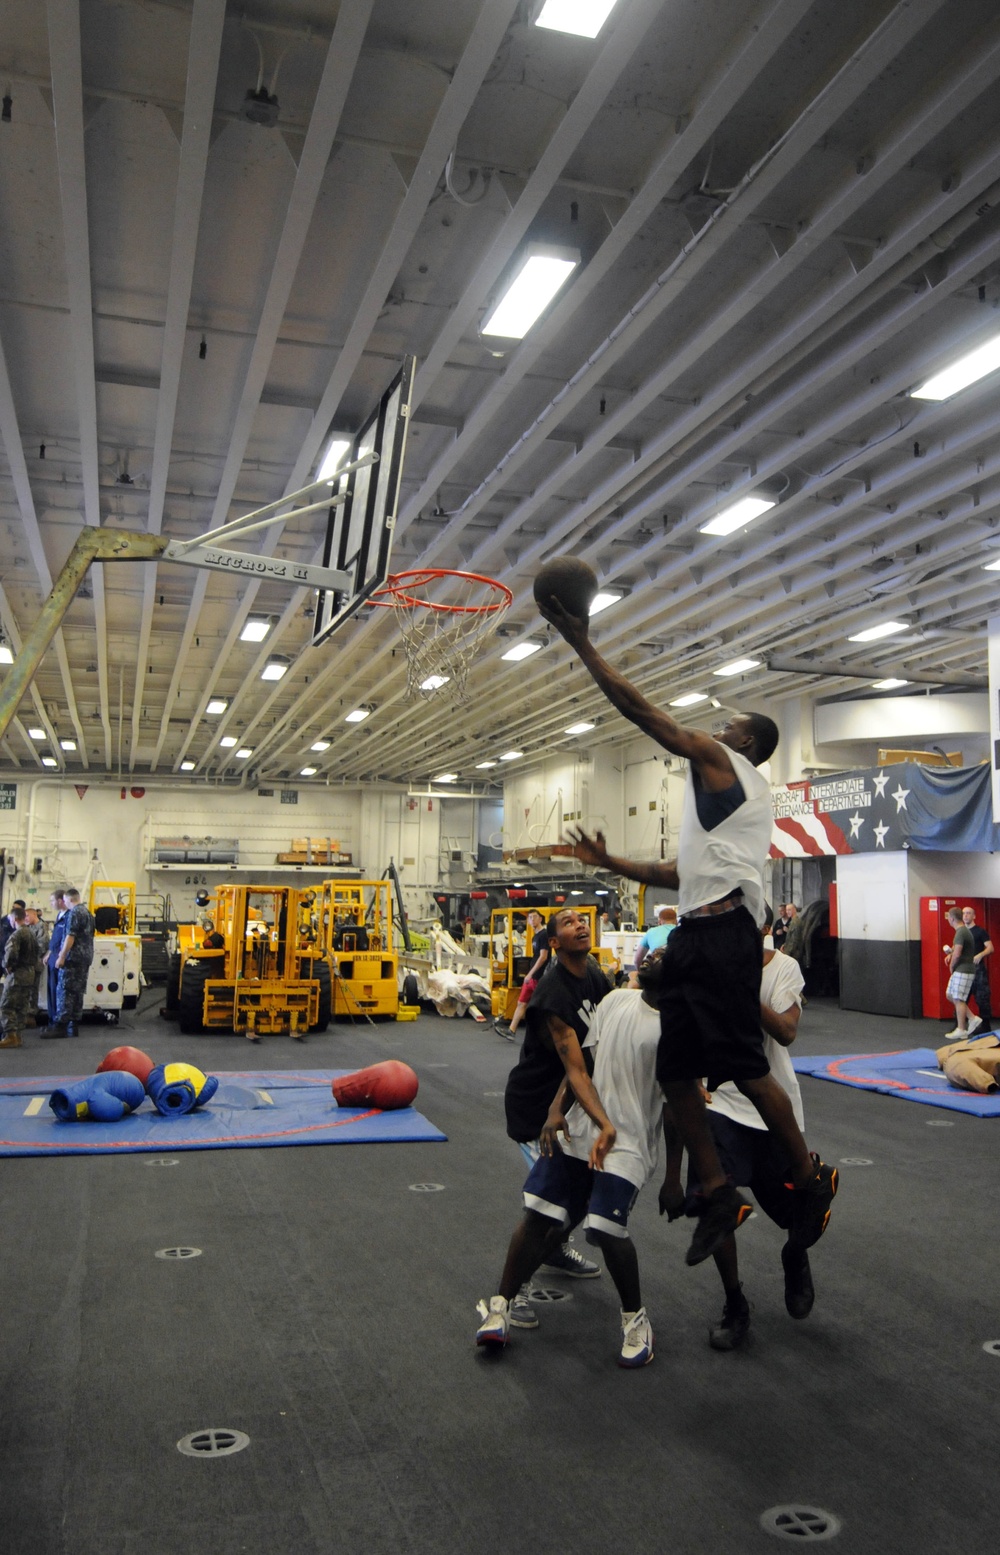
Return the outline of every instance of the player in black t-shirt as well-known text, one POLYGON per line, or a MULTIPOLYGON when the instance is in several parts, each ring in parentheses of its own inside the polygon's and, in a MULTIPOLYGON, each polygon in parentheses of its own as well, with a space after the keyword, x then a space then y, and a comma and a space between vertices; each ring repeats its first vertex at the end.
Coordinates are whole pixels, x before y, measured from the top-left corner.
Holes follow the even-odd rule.
MULTIPOLYGON (((600 1130, 589 1164, 599 1169, 616 1136, 595 1089, 582 1048, 596 1007, 611 989, 591 953, 590 923, 572 909, 565 909, 549 918, 548 930, 553 956, 527 1008, 525 1040, 519 1060, 509 1077, 504 1097, 508 1135, 523 1146, 532 1146, 539 1138, 562 1080, 567 1079, 578 1102, 600 1130)), ((562 1227, 527 1210, 511 1239, 497 1295, 478 1305, 485 1320, 477 1334, 477 1344, 506 1344, 509 1320, 508 1307, 526 1282, 566 1233, 562 1227)))
POLYGON ((988 958, 992 955, 994 947, 985 929, 976 924, 976 911, 971 907, 967 906, 962 909, 962 921, 972 936, 975 949, 974 961, 975 969, 973 983, 968 997, 975 1000, 980 1018, 981 1027, 976 1034, 983 1035, 993 1027, 989 979, 988 958))

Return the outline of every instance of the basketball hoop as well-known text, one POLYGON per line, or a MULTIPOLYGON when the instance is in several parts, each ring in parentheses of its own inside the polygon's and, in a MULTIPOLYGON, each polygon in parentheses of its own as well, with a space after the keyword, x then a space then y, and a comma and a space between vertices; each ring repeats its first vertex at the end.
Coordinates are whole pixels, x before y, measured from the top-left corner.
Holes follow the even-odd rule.
POLYGON ((416 569, 389 576, 384 586, 369 597, 369 603, 394 608, 407 659, 407 696, 426 696, 448 684, 450 691, 464 694, 470 667, 479 648, 495 631, 512 602, 512 592, 506 585, 487 577, 471 573, 440 569, 416 569))

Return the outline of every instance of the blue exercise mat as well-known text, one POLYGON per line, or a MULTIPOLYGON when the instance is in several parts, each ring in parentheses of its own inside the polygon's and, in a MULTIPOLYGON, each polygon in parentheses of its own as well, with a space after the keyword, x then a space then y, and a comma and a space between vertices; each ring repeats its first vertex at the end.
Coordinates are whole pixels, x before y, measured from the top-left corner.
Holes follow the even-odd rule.
POLYGON ((79 1075, 20 1079, 0 1083, 0 1156, 150 1152, 322 1144, 347 1144, 400 1142, 445 1142, 447 1137, 413 1107, 390 1111, 337 1106, 330 1089, 333 1078, 352 1071, 253 1071, 221 1074, 219 1090, 207 1106, 185 1115, 165 1117, 156 1112, 148 1098, 137 1111, 115 1123, 59 1122, 48 1105, 51 1092, 85 1077, 79 1075))
POLYGON ((927 1048, 917 1049, 870 1054, 808 1057, 801 1056, 792 1059, 793 1068, 798 1073, 860 1089, 873 1090, 885 1095, 980 1117, 1000 1117, 1000 1094, 984 1095, 952 1087, 939 1069, 935 1051, 927 1048))

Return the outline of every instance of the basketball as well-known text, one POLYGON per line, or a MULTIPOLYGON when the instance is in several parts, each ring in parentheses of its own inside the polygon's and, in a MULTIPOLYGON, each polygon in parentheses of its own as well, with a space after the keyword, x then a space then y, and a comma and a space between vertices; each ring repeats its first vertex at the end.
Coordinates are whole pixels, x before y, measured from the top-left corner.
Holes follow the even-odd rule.
POLYGON ((599 589, 598 575, 586 561, 574 556, 567 555, 552 557, 542 565, 533 582, 533 595, 537 604, 543 605, 553 597, 568 614, 584 620, 588 618, 591 605, 599 589))

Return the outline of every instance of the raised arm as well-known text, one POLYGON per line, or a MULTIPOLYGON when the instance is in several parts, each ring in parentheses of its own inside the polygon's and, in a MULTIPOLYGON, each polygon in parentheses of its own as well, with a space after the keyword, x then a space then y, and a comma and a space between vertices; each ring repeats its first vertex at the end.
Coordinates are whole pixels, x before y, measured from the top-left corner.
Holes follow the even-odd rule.
POLYGON ((586 622, 569 614, 552 598, 539 607, 542 614, 576 652, 584 666, 611 703, 630 721, 665 749, 690 761, 712 787, 712 777, 727 786, 732 783, 734 770, 726 748, 704 731, 686 729, 667 713, 653 705, 629 680, 606 661, 591 642, 586 622))
POLYGON ((657 885, 674 890, 679 889, 679 878, 675 861, 631 861, 608 854, 603 833, 597 830, 593 839, 579 828, 571 829, 566 834, 573 846, 575 857, 579 860, 611 871, 642 883, 657 885))

